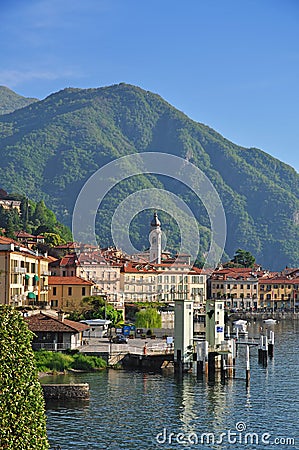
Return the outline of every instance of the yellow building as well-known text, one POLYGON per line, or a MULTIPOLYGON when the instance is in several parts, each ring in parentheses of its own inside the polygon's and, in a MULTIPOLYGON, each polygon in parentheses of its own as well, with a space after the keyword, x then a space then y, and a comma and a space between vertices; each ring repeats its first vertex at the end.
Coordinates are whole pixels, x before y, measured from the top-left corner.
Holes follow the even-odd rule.
POLYGON ((280 309, 290 309, 295 310, 298 306, 298 300, 299 278, 297 277, 292 278, 285 276, 280 277, 276 277, 259 281, 259 292, 260 308, 265 309, 269 309, 273 310, 280 309))
POLYGON ((10 238, 0 237, 0 304, 4 304, 18 306, 26 306, 30 305, 40 307, 46 307, 48 304, 48 261, 47 257, 38 255, 24 247, 10 238))
POLYGON ((92 296, 92 290, 93 284, 91 281, 85 280, 79 277, 73 276, 50 276, 48 280, 49 280, 49 301, 52 309, 61 309, 65 311, 71 311, 77 309, 80 304, 81 300, 85 297, 92 296))
POLYGON ((210 279, 210 297, 213 299, 225 299, 225 307, 229 309, 258 309, 258 277, 263 275, 263 273, 259 273, 250 268, 227 268, 214 271, 210 279))

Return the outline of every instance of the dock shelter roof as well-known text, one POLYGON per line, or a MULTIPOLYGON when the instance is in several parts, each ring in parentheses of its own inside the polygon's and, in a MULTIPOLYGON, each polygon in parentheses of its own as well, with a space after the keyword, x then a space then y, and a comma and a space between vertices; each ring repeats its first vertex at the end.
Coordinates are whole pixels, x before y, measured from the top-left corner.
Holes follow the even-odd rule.
POLYGON ((111 324, 111 322, 110 320, 102 319, 89 319, 87 320, 81 320, 80 322, 88 325, 93 327, 96 326, 102 326, 111 324))

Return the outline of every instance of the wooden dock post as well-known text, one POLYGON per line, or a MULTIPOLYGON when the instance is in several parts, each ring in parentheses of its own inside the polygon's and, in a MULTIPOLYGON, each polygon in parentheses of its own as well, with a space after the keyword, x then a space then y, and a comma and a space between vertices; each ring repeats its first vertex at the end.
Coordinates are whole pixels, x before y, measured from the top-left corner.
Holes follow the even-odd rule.
POLYGON ((250 383, 250 354, 249 345, 246 345, 246 388, 248 388, 250 383))

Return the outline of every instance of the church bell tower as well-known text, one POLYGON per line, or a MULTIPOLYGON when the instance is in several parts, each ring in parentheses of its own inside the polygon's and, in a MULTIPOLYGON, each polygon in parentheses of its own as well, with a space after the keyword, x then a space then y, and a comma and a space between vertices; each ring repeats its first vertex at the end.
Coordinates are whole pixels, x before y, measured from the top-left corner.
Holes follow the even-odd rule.
POLYGON ((155 212, 153 218, 151 222, 151 230, 149 235, 150 247, 150 263, 161 264, 162 243, 162 239, 161 222, 159 221, 157 213, 155 212))

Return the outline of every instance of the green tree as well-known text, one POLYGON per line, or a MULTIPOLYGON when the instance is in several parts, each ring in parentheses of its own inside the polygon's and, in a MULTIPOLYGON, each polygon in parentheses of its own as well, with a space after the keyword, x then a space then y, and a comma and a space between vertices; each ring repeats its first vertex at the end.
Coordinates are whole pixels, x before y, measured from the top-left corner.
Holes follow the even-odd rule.
POLYGON ((253 267, 255 263, 255 258, 249 251, 241 250, 243 249, 238 249, 235 253, 234 257, 232 260, 232 262, 236 265, 240 267, 244 267, 246 268, 253 267))
POLYGON ((0 355, 0 448, 14 450, 43 450, 49 448, 46 431, 46 421, 43 394, 38 378, 34 355, 31 346, 32 334, 18 311, 7 306, 0 306, 0 346, 1 350, 0 355))
POLYGON ((72 320, 97 319, 106 319, 111 321, 114 326, 116 324, 123 319, 121 311, 114 309, 112 305, 108 304, 104 296, 91 296, 89 297, 84 297, 82 301, 82 311, 75 311, 69 314, 69 318, 72 320))
POLYGON ((45 225, 46 225, 48 229, 52 229, 55 225, 57 221, 55 215, 52 211, 47 208, 43 200, 42 200, 37 203, 34 213, 33 218, 36 226, 45 225))
POLYGON ((58 235, 60 234, 47 232, 43 234, 45 241, 45 243, 49 245, 50 246, 57 246, 65 243, 65 241, 58 235))
POLYGON ((136 319, 136 327, 141 328, 160 328, 161 326, 161 316, 155 308, 149 307, 150 308, 143 309, 136 313, 135 317, 136 319))

